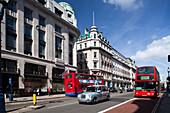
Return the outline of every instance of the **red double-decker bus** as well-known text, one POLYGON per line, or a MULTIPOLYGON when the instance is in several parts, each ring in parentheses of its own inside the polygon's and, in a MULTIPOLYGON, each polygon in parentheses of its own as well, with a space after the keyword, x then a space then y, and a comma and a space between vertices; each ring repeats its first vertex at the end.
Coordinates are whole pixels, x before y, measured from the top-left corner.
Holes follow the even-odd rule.
POLYGON ((76 96, 81 93, 83 92, 88 85, 93 85, 97 84, 100 85, 104 85, 104 80, 102 75, 95 75, 80 73, 69 73, 65 74, 65 95, 68 96, 76 96))
POLYGON ((159 87, 160 79, 159 72, 158 72, 156 67, 154 66, 144 66, 140 67, 137 67, 136 71, 135 82, 135 94, 136 98, 138 96, 145 96, 156 97, 159 93, 159 87))

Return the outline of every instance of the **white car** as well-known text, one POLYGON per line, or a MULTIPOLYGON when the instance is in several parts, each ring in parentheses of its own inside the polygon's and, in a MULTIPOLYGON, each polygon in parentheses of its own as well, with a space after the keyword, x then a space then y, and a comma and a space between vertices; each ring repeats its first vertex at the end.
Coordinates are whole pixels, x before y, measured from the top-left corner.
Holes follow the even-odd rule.
POLYGON ((104 85, 90 85, 90 87, 89 85, 83 93, 78 95, 78 99, 79 103, 90 103, 94 104, 99 101, 103 100, 107 100, 105 99, 109 100, 110 98, 110 94, 108 88, 104 85))

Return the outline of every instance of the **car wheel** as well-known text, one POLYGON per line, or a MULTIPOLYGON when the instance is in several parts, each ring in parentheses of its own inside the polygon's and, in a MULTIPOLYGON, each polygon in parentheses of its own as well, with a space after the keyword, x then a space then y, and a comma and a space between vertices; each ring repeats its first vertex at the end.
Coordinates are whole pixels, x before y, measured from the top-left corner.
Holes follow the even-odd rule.
POLYGON ((110 100, 110 95, 108 95, 106 99, 106 100, 110 100))
POLYGON ((79 102, 79 104, 82 104, 82 102, 79 102))
POLYGON ((97 97, 93 98, 92 103, 93 104, 95 104, 97 102, 97 98, 95 98, 97 97))

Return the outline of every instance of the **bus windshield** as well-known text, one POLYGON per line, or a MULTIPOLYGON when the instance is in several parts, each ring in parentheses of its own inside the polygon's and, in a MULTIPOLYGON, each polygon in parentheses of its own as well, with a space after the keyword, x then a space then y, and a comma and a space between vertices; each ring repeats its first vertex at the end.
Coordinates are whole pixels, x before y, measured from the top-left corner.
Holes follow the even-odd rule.
POLYGON ((137 73, 138 75, 143 74, 154 74, 154 67, 142 67, 137 69, 137 73))
POLYGON ((154 91, 156 86, 155 83, 156 82, 136 82, 135 85, 136 83, 135 87, 136 86, 135 90, 144 91, 145 90, 150 91, 154 91))

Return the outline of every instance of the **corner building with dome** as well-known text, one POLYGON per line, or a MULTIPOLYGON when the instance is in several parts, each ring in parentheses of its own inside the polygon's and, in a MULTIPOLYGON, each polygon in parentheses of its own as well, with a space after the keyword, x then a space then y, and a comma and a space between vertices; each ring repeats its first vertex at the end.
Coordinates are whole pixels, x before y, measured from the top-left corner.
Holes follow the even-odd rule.
POLYGON ((78 39, 77 44, 77 56, 78 62, 77 60, 78 72, 80 73, 95 74, 104 76, 105 84, 108 87, 114 87, 118 90, 120 87, 129 88, 133 88, 134 86, 135 78, 135 74, 136 70, 135 61, 133 61, 129 58, 127 58, 120 53, 111 46, 109 40, 107 40, 107 38, 102 36, 102 32, 99 32, 96 26, 93 25, 89 31, 86 27, 85 30, 85 34, 80 36, 78 39))

